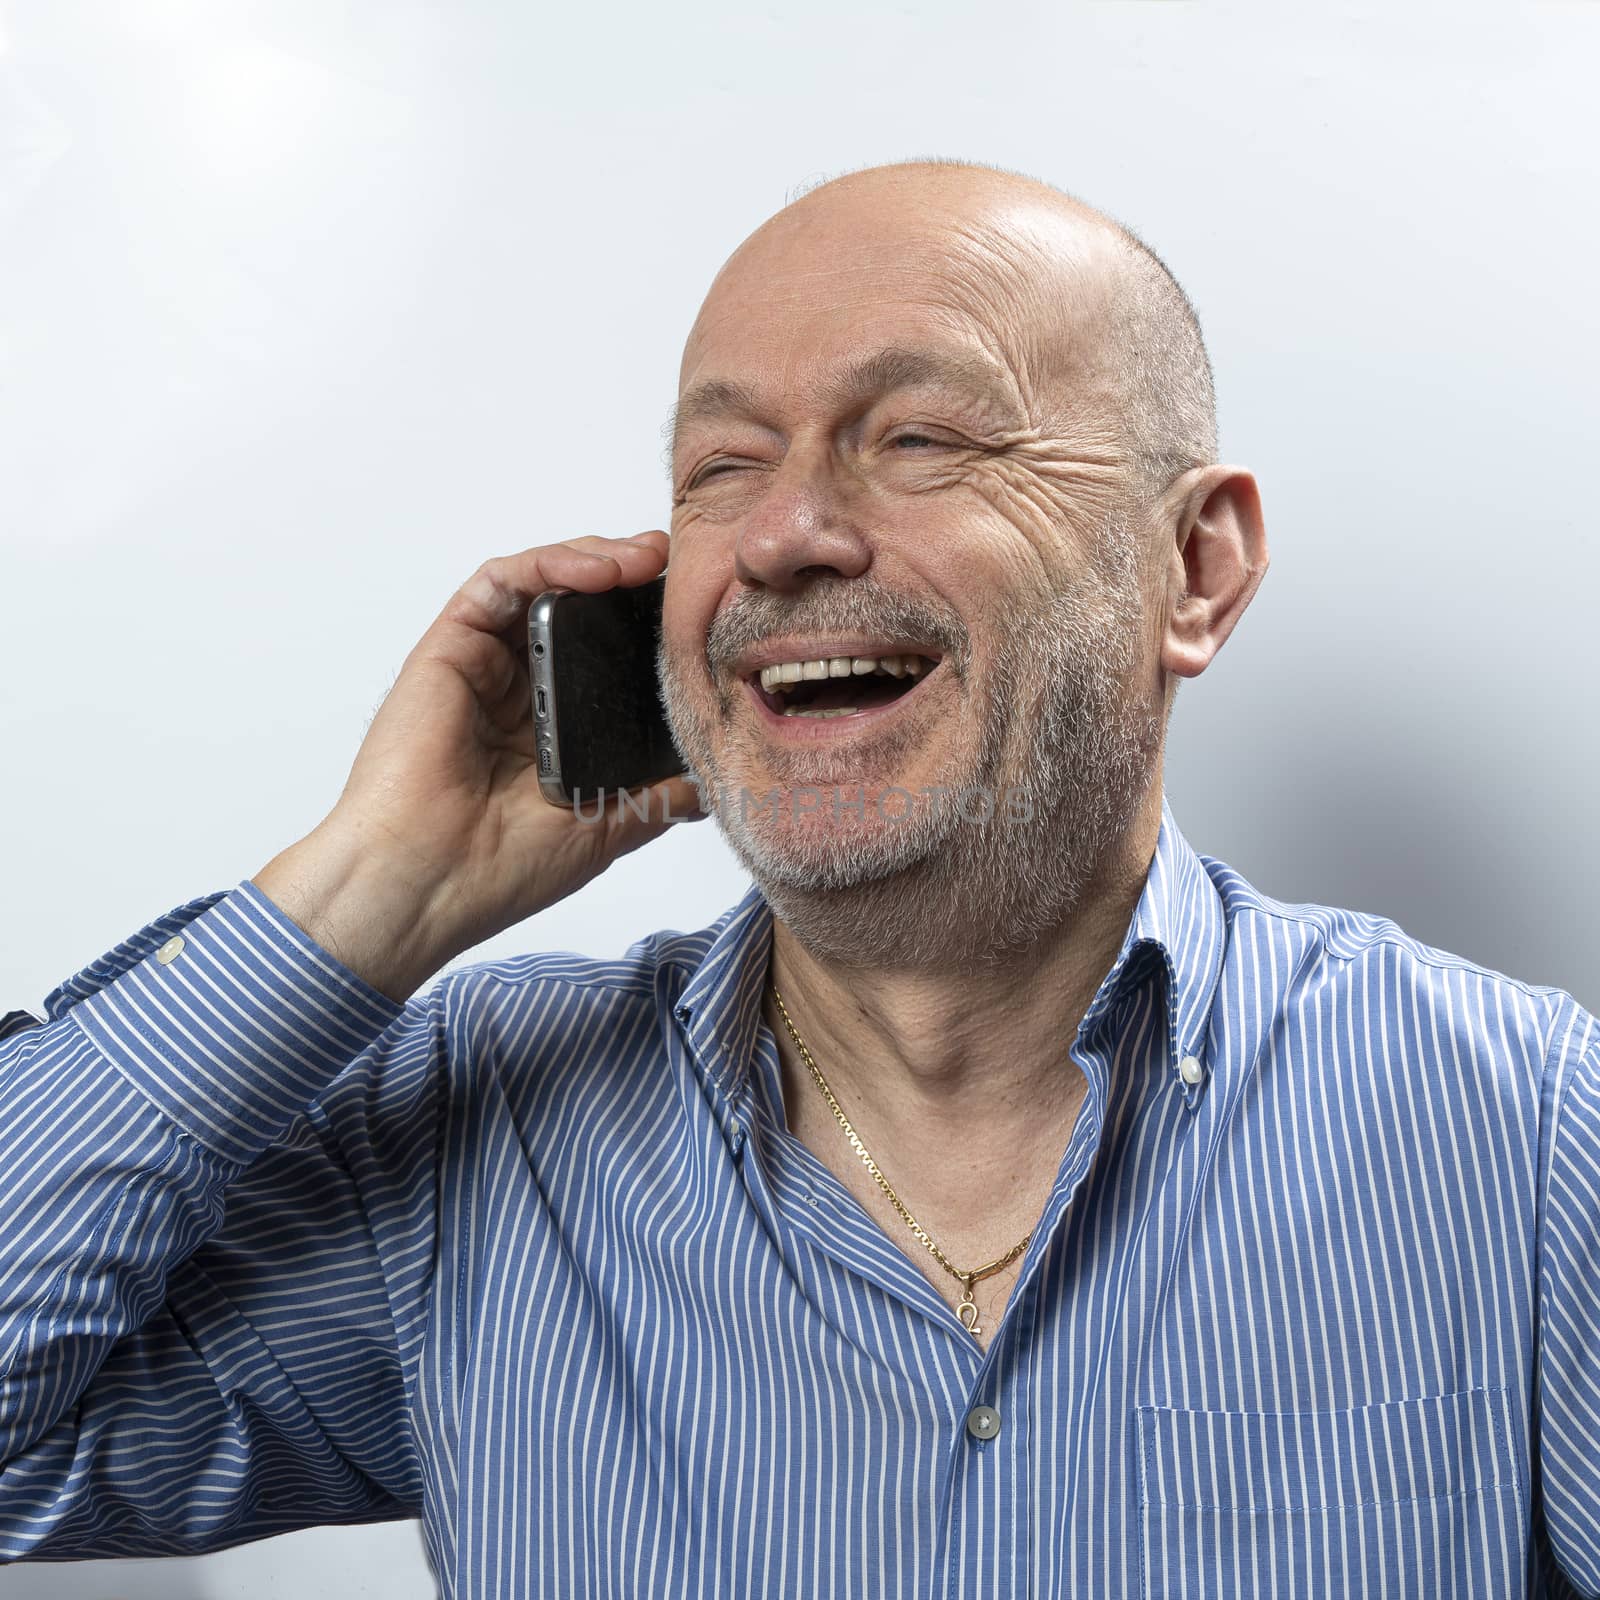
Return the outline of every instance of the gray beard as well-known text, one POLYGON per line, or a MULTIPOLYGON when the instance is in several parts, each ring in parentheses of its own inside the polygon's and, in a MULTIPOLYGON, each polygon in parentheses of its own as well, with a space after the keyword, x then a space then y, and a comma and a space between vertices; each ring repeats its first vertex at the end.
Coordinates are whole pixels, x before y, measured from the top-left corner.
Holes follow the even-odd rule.
MULTIPOLYGON (((1159 762, 1166 724, 1160 696, 1140 700, 1132 686, 1144 616, 1132 551, 1125 551, 1104 582, 1054 596, 1043 612, 1011 619, 1000 644, 978 753, 968 772, 947 776, 948 793, 937 806, 920 797, 905 820, 865 830, 846 816, 827 829, 785 827, 781 810, 744 807, 714 760, 710 730, 663 651, 659 674, 663 703, 680 753, 715 810, 720 830, 787 930, 820 959, 867 967, 946 972, 998 966, 1066 923, 1133 823, 1159 762)), ((959 620, 911 608, 863 578, 824 585, 795 602, 753 595, 719 641, 717 623, 707 644, 710 660, 728 660, 743 645, 791 626, 918 637, 940 644, 958 680, 966 681, 967 644, 959 620)), ((804 782, 820 787, 836 782, 848 797, 853 785, 843 768, 836 778, 811 757, 804 782)), ((723 727, 732 714, 731 698, 718 696, 723 727)))

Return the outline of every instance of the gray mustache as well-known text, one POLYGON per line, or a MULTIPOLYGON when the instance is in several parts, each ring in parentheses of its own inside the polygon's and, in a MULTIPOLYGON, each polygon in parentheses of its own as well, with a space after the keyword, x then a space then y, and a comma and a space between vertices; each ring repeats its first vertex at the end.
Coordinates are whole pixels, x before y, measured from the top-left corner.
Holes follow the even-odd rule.
POLYGON ((969 634, 957 616, 895 593, 867 579, 818 580, 797 598, 752 591, 737 598, 713 620, 706 638, 706 660, 713 673, 745 651, 773 637, 793 632, 860 633, 909 638, 935 645, 957 671, 964 667, 969 649, 969 634))

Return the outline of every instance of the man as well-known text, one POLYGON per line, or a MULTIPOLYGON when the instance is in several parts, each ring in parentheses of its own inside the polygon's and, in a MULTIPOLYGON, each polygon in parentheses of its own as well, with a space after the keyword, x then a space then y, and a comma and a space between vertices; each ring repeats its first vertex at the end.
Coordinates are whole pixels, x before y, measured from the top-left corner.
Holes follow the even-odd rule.
POLYGON ((668 537, 585 538, 484 563, 409 656, 326 820, 247 882, 162 917, 49 997, 50 1022, 0 1044, 6 1254, 0 1262, 0 1550, 44 1558, 201 1551, 304 1525, 417 1515, 446 1595, 1600 1595, 1600 1027, 1574 1000, 1420 945, 1379 917, 1274 901, 1186 843, 1162 797, 1162 742, 1177 680, 1203 671, 1259 587, 1268 555, 1251 474, 1217 462, 1209 368, 1191 308, 1158 260, 1109 219, 1035 181, 966 164, 910 163, 855 173, 807 193, 747 239, 716 278, 685 347, 672 457, 673 515, 661 658, 662 694, 692 773, 592 825, 539 800, 518 640, 532 594, 648 582, 667 562, 668 537), (555 901, 692 810, 701 793, 756 883, 711 930, 646 937, 619 961, 540 955, 478 965, 408 998, 454 956, 555 901))

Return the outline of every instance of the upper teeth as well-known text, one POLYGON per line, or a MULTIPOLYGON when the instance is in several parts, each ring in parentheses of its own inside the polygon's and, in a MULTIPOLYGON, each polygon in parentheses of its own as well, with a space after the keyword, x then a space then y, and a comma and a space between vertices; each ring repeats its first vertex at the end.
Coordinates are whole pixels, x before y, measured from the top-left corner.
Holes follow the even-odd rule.
POLYGON ((843 657, 781 663, 762 668, 759 680, 763 689, 770 692, 779 687, 801 681, 870 674, 881 671, 895 677, 918 676, 928 664, 918 655, 904 654, 874 658, 860 657, 843 657))

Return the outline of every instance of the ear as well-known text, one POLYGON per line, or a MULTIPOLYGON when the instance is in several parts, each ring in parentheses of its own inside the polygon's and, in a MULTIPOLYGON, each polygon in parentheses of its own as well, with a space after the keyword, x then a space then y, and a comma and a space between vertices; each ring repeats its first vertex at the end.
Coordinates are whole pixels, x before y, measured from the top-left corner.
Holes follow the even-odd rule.
POLYGON ((1260 586, 1270 564, 1258 487, 1252 474, 1244 468, 1217 464, 1191 470, 1175 482, 1170 493, 1179 497, 1167 516, 1172 542, 1166 562, 1166 620, 1161 643, 1161 664, 1165 670, 1183 677, 1195 677, 1209 665, 1260 586))

